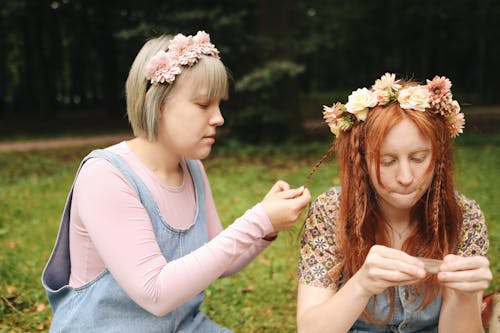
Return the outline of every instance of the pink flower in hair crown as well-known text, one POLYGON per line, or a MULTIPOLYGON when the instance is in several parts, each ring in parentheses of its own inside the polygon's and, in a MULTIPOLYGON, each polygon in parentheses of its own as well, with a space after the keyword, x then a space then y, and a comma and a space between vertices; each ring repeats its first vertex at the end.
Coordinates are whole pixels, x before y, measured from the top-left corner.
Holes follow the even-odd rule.
POLYGON ((338 136, 341 131, 347 130, 351 127, 354 122, 354 115, 346 110, 345 106, 340 103, 336 103, 331 107, 323 106, 323 117, 329 126, 332 133, 338 136))
POLYGON ((364 88, 353 91, 349 97, 347 104, 336 103, 331 107, 323 106, 323 113, 324 119, 330 127, 331 132, 337 136, 341 133, 347 131, 353 126, 365 120, 370 110, 378 106, 386 106, 394 102, 398 102, 402 109, 423 112, 429 112, 445 121, 452 138, 463 132, 463 128, 465 121, 463 113, 460 112, 460 106, 458 102, 452 98, 451 87, 451 81, 445 77, 435 76, 433 80, 427 80, 426 85, 414 85, 402 86, 400 80, 396 80, 395 74, 390 73, 386 73, 379 79, 377 79, 371 89, 364 88))
POLYGON ((152 84, 164 84, 162 83, 172 84, 175 80, 176 76, 180 74, 183 66, 191 66, 198 62, 202 55, 205 55, 219 58, 219 52, 215 46, 211 43, 209 35, 203 31, 199 31, 195 36, 186 36, 182 34, 178 34, 171 40, 167 51, 160 50, 151 58, 146 66, 146 72, 145 77, 152 84))

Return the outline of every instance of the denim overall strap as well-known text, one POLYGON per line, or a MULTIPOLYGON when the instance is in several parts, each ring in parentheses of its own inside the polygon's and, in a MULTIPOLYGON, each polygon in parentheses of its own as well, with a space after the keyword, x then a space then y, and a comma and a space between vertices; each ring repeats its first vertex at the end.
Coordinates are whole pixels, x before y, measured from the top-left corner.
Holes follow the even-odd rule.
MULTIPOLYGON (((74 182, 66 202, 66 204, 56 244, 42 276, 42 281, 53 309, 54 315, 50 331, 55 332, 194 332, 226 333, 231 331, 212 322, 199 309, 205 293, 201 292, 163 317, 154 316, 140 307, 124 293, 107 269, 95 279, 82 287, 72 288, 68 284, 71 267, 69 252, 69 227, 71 202, 74 182)), ((208 235, 206 223, 204 185, 202 175, 197 161, 185 160, 195 188, 196 202, 196 216, 194 224, 188 229, 178 230, 166 223, 150 191, 142 181, 120 157, 107 149, 94 151, 85 157, 80 165, 78 173, 88 159, 96 157, 105 158, 117 168, 135 190, 150 217, 152 227, 163 255, 169 261, 179 258, 198 248, 208 241, 208 235)))
MULTIPOLYGON (((72 185, 66 200, 55 244, 51 254, 42 274, 42 283, 47 291, 49 301, 53 309, 56 308, 61 297, 53 297, 53 293, 48 290, 60 290, 62 295, 63 291, 61 288, 67 285, 70 277, 71 269, 69 246, 69 228, 71 205, 76 178, 76 176, 72 185)), ((78 175, 84 163, 91 157, 92 153, 84 158, 81 162, 76 173, 78 175)))
MULTIPOLYGON (((97 157, 101 157, 106 159, 112 163, 128 181, 128 182, 134 189, 138 195, 141 202, 147 211, 149 216, 152 221, 155 219, 155 216, 161 216, 160 210, 157 204, 148 188, 139 177, 136 176, 135 172, 131 170, 121 157, 108 150, 102 149, 98 150, 95 150, 88 155, 88 158, 97 157)), ((189 163, 187 160, 188 167, 193 167, 189 163)), ((192 174, 197 173, 190 170, 192 174)))
MULTIPOLYGON (((438 327, 439 316, 441 305, 441 294, 422 310, 420 307, 423 297, 423 293, 418 293, 415 287, 411 286, 399 286, 395 287, 394 303, 394 310, 387 325, 377 325, 366 321, 361 317, 357 320, 349 331, 351 333, 381 333, 385 332, 406 333, 437 333, 438 327)), ((372 310, 372 313, 377 320, 384 321, 389 314, 389 298, 387 293, 377 295, 377 299, 375 303, 373 296, 367 307, 372 310)))

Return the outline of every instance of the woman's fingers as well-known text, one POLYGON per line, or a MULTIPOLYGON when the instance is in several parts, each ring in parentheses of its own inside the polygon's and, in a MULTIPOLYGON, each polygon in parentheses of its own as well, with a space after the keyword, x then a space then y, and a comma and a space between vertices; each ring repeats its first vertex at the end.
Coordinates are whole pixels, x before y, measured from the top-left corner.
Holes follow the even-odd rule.
POLYGON ((372 247, 365 261, 367 269, 376 271, 381 270, 385 273, 384 276, 387 280, 395 280, 411 278, 421 278, 425 276, 424 264, 419 260, 409 255, 402 251, 378 245, 372 247))
POLYGON ((373 295, 378 294, 390 287, 401 285, 413 284, 425 277, 425 270, 421 261, 405 253, 405 252, 380 245, 374 245, 369 251, 364 263, 357 275, 362 286, 369 294, 373 295))
POLYGON ((273 186, 273 189, 277 190, 275 191, 278 192, 288 190, 290 189, 290 185, 287 182, 282 180, 278 180, 273 186))
POLYGON ((376 280, 377 279, 382 280, 386 285, 386 287, 397 285, 401 285, 412 284, 416 282, 425 276, 421 274, 419 275, 415 269, 410 269, 405 271, 392 268, 386 269, 379 267, 377 267, 372 269, 368 272, 368 276, 372 279, 376 280))
POLYGON ((398 279, 412 277, 412 278, 417 277, 425 277, 425 271, 420 265, 408 263, 404 261, 400 260, 386 259, 376 267, 392 274, 388 274, 389 277, 397 278, 398 279), (391 273, 398 272, 397 276, 391 273))
MULTIPOLYGON (((309 191, 303 187, 295 189, 288 189, 275 192, 270 191, 261 203, 262 203, 264 209, 275 229, 275 231, 280 231, 290 229, 300 216, 304 209, 311 200, 311 196, 309 191)), ((274 188, 275 191, 279 186, 286 186, 283 184, 278 184, 274 188)))
POLYGON ((464 257, 453 255, 447 255, 444 259, 438 274, 438 279, 445 287, 465 292, 474 292, 481 291, 487 288, 492 278, 492 274, 489 265, 489 261, 486 257, 480 256, 464 257))
POLYGON ((485 290, 488 286, 489 282, 485 280, 481 280, 483 281, 467 282, 447 282, 443 284, 448 288, 456 290, 463 292, 471 293, 478 292, 485 290))
POLYGON ((283 199, 292 199, 297 197, 301 195, 304 191, 304 187, 302 185, 301 187, 294 189, 283 190, 279 192, 276 193, 277 197, 283 199))
POLYGON ((425 271, 423 268, 423 263, 419 260, 409 255, 402 251, 379 245, 375 245, 370 250, 361 269, 357 274, 358 280, 361 285, 366 292, 371 295, 378 294, 390 287, 394 286, 411 284, 415 283, 425 277, 425 271))
POLYGON ((371 249, 369 253, 374 255, 374 256, 390 260, 394 261, 392 262, 405 263, 413 266, 417 266, 423 269, 424 265, 419 259, 406 253, 406 252, 392 248, 380 245, 374 245, 371 249))
POLYGON ((264 199, 268 198, 279 193, 283 191, 286 191, 290 189, 290 185, 286 182, 282 180, 278 180, 269 190, 265 196, 264 199))
POLYGON ((484 267, 489 268, 489 260, 485 257, 481 256, 463 257, 455 255, 448 255, 443 259, 443 263, 440 268, 440 271, 457 271, 472 270, 484 267))

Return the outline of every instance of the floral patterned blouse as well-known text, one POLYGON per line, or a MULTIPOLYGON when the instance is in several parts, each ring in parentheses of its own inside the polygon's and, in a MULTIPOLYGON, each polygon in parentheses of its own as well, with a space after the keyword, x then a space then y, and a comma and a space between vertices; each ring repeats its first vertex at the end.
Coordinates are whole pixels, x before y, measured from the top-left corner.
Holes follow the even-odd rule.
MULTIPOLYGON (((308 213, 301 242, 299 265, 299 282, 315 287, 330 288, 335 290, 339 288, 340 282, 331 279, 331 273, 336 265, 340 264, 339 260, 334 256, 336 246, 334 228, 339 209, 340 197, 340 187, 333 187, 319 196, 313 203, 308 213)), ((463 213, 463 225, 461 238, 455 254, 465 256, 486 255, 489 245, 487 229, 484 217, 479 206, 475 201, 457 193, 457 199, 463 213)))

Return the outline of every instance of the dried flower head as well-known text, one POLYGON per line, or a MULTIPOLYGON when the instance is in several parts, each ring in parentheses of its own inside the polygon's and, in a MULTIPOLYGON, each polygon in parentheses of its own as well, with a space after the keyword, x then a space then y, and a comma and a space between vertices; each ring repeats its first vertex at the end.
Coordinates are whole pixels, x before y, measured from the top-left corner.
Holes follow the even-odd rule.
POLYGON ((460 134, 463 133, 464 124, 465 124, 464 114, 460 112, 456 112, 458 113, 453 114, 446 118, 451 137, 454 138, 460 134))
POLYGON ((445 77, 434 76, 433 80, 427 80, 427 86, 426 84, 427 89, 431 92, 431 98, 429 102, 431 107, 434 112, 439 112, 445 115, 441 111, 441 109, 451 102, 452 98, 451 88, 452 84, 451 84, 450 80, 445 77))

